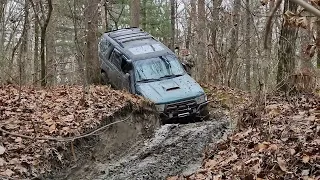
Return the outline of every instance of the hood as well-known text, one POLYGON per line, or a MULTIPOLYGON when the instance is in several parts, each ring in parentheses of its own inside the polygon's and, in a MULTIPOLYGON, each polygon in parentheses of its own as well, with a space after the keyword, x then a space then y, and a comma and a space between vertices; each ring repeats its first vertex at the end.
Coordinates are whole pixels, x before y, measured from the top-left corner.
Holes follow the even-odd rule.
POLYGON ((204 92, 200 85, 191 77, 187 74, 184 75, 179 77, 168 79, 166 79, 159 81, 144 83, 139 83, 136 85, 136 89, 141 95, 157 104, 170 103, 197 97, 203 94, 204 94, 204 92))

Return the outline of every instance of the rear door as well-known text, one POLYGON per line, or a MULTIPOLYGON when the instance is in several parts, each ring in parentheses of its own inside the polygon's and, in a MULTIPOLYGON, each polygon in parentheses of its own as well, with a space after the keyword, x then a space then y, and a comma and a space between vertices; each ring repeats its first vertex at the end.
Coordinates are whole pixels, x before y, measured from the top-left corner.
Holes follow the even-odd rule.
POLYGON ((110 52, 112 49, 113 48, 111 44, 107 41, 105 37, 103 37, 100 42, 99 45, 99 59, 101 64, 101 68, 108 73, 107 70, 108 72, 108 65, 109 67, 108 59, 109 61, 110 52))
POLYGON ((109 78, 111 82, 115 87, 120 89, 121 88, 120 85, 119 80, 120 82, 120 75, 119 71, 121 68, 121 53, 115 48, 114 48, 110 56, 110 69, 109 78))

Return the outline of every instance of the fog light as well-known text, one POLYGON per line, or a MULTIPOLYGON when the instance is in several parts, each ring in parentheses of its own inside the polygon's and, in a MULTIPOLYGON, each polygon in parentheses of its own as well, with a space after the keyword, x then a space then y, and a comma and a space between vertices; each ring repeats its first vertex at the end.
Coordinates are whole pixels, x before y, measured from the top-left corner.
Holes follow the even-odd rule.
POLYGON ((156 110, 159 112, 163 112, 165 108, 165 104, 156 104, 155 107, 156 105, 156 110))

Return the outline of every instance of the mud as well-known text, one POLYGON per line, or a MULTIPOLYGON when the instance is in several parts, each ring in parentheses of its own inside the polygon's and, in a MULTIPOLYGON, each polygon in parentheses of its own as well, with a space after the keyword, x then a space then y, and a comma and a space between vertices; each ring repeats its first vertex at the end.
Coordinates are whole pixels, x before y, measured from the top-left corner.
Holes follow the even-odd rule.
MULTIPOLYGON (((68 174, 65 179, 75 180, 76 179, 91 180, 95 179, 100 180, 119 180, 134 179, 139 180, 164 179, 169 176, 180 174, 188 175, 196 171, 201 165, 205 148, 222 137, 229 128, 229 121, 228 117, 219 115, 218 119, 212 119, 208 121, 185 124, 167 124, 155 129, 154 133, 148 136, 139 136, 132 134, 122 137, 117 138, 114 145, 108 145, 108 142, 112 142, 110 136, 95 149, 95 157, 87 162, 82 164, 68 174)), ((130 132, 130 127, 123 126, 119 129, 130 132)))

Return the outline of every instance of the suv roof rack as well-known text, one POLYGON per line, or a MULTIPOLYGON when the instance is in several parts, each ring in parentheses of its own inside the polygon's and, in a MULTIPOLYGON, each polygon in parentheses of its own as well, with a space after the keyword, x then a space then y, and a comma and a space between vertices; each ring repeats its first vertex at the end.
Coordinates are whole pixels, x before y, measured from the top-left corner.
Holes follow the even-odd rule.
POLYGON ((107 31, 105 33, 115 32, 119 32, 129 30, 138 30, 143 31, 141 28, 137 27, 129 27, 125 28, 118 29, 107 31))
POLYGON ((125 28, 117 30, 116 30, 109 33, 109 37, 113 39, 115 41, 122 47, 124 47, 123 44, 124 43, 132 41, 140 40, 145 39, 153 39, 153 35, 152 37, 149 33, 143 31, 142 29, 138 28, 125 28))

